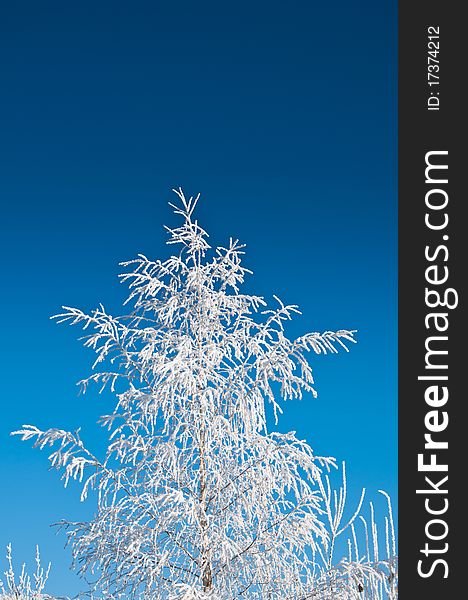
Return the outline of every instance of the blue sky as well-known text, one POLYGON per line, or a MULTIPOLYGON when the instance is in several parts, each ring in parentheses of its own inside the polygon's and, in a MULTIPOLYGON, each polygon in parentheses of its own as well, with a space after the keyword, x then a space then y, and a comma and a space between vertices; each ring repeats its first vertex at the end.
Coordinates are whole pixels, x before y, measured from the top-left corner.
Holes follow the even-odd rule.
POLYGON ((59 327, 48 319, 63 304, 91 308, 101 301, 116 313, 124 292, 117 280, 118 262, 142 253, 154 258, 168 255, 162 224, 175 224, 167 204, 173 187, 182 186, 188 194, 202 192, 198 218, 217 244, 234 235, 247 244, 246 264, 255 271, 246 288, 268 297, 277 293, 284 301, 299 304, 304 314, 291 326, 291 334, 341 328, 358 329, 359 344, 347 355, 312 358, 319 396, 289 403, 279 426, 306 438, 318 453, 346 459, 354 496, 360 486, 397 493, 397 294, 396 1, 332 2, 152 2, 8 3, 1 8, 0 31, 2 82, 0 169, 2 280, 2 417, 0 423, 0 551, 11 540, 18 561, 31 559, 37 542, 46 560, 52 560, 51 593, 74 593, 81 585, 68 569, 69 555, 63 551, 64 538, 48 526, 61 518, 86 519, 93 507, 78 503, 76 488, 63 489, 57 473, 48 471, 47 456, 9 437, 9 432, 24 423, 81 429, 89 445, 103 445, 94 421, 108 408, 108 400, 92 395, 78 398, 75 382, 88 372, 91 357, 76 341, 78 331, 59 327))

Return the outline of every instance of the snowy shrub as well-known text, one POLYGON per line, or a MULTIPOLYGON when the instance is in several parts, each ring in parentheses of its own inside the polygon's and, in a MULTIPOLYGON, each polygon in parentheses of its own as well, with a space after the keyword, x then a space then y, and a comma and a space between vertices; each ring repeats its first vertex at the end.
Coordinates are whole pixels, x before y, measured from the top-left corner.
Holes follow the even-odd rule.
MULTIPOLYGON (((265 404, 270 403, 275 420, 282 411, 281 400, 301 397, 305 391, 317 395, 307 353, 332 354, 355 343, 353 330, 307 334, 289 340, 283 326, 299 311, 295 305, 284 305, 277 297, 272 308, 263 297, 245 294, 240 290, 248 270, 242 265, 243 246, 236 240, 211 252, 206 233, 192 216, 199 197, 187 199, 180 189, 174 211, 182 217, 182 226, 169 230, 169 244, 179 246, 180 252, 163 261, 153 261, 143 256, 123 264, 126 271, 120 278, 129 285, 129 314, 114 318, 101 305, 90 314, 66 306, 57 320, 84 327, 84 345, 97 353, 94 367, 106 366, 81 382, 84 392, 92 382, 115 393, 115 411, 100 420, 111 431, 107 452, 101 460, 84 445, 79 431, 45 430, 28 425, 15 432, 38 447, 52 446, 51 465, 62 470, 66 486, 70 478, 81 481, 83 501, 92 488, 97 492, 97 511, 91 522, 63 522, 78 571, 95 579, 95 591, 103 598, 139 598, 149 600, 230 600, 234 598, 302 600, 309 598, 369 598, 395 597, 384 580, 394 573, 395 542, 387 543, 390 557, 383 561, 352 544, 350 558, 336 563, 333 550, 336 537, 341 534, 345 489, 332 498, 326 473, 336 465, 333 458, 316 455, 310 446, 292 432, 284 434, 269 430, 265 404)), ((357 512, 348 529, 354 537, 357 512)))
POLYGON ((347 522, 343 522, 347 497, 347 483, 345 463, 342 464, 342 484, 339 490, 333 490, 327 475, 320 479, 319 484, 325 509, 327 529, 327 536, 323 539, 315 556, 315 569, 311 588, 313 592, 308 597, 323 600, 359 600, 397 600, 398 564, 395 532, 391 500, 386 492, 379 490, 387 501, 387 514, 385 518, 384 548, 380 546, 377 526, 375 520, 373 503, 369 502, 370 522, 364 518, 361 511, 366 489, 362 490, 360 501, 354 512, 347 522), (347 542, 348 555, 336 561, 336 541, 344 534, 348 535, 347 542))
POLYGON ((44 589, 47 581, 50 569, 50 563, 45 571, 41 565, 40 557, 38 548, 36 548, 36 569, 32 576, 27 573, 25 564, 23 564, 20 574, 16 577, 13 566, 12 553, 11 545, 7 545, 7 559, 9 569, 4 574, 6 580, 0 582, 0 600, 52 600, 52 597, 44 593, 44 589))

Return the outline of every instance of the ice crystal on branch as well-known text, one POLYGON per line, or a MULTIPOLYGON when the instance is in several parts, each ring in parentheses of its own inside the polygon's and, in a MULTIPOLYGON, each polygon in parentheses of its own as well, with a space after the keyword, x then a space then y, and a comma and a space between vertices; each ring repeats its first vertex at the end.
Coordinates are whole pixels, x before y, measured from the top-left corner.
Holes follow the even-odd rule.
POLYGON ((316 394, 307 352, 334 353, 354 342, 353 330, 307 334, 291 341, 283 327, 299 310, 276 299, 271 308, 262 297, 241 293, 244 277, 251 272, 242 265, 243 247, 237 240, 211 251, 207 234, 193 217, 198 198, 187 199, 178 189, 178 202, 173 207, 183 224, 169 231, 169 244, 177 246, 181 252, 164 261, 152 261, 143 256, 123 264, 122 281, 129 285, 130 314, 114 318, 101 305, 90 314, 66 306, 57 319, 85 329, 84 345, 96 352, 93 374, 81 382, 84 391, 93 382, 116 393, 115 412, 102 418, 102 425, 111 430, 107 454, 100 460, 85 448, 79 434, 55 429, 43 431, 28 425, 16 433, 42 447, 52 445, 51 464, 64 472, 65 484, 71 478, 81 480, 83 500, 91 488, 97 490, 98 505, 95 517, 88 523, 63 523, 73 548, 75 562, 81 572, 94 576, 103 598, 134 597, 166 600, 303 599, 316 597, 317 557, 334 542, 327 528, 327 501, 321 475, 335 462, 330 458, 316 456, 308 444, 291 433, 269 432, 265 404, 271 403, 276 419, 281 410, 280 400, 301 397, 304 392, 316 394))

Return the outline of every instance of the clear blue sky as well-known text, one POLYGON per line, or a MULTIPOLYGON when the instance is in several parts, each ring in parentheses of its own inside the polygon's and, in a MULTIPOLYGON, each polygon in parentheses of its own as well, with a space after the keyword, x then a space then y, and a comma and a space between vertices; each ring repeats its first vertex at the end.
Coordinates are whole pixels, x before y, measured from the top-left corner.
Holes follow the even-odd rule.
POLYGON ((63 551, 64 537, 55 535, 48 525, 62 518, 87 518, 93 507, 79 504, 76 488, 63 489, 57 473, 48 471, 47 454, 9 437, 9 432, 24 423, 82 429, 85 441, 100 448, 95 419, 109 407, 98 396, 77 397, 75 382, 88 372, 91 356, 75 341, 79 331, 56 326, 47 318, 63 304, 91 308, 101 301, 116 313, 123 291, 116 279, 118 262, 142 252, 153 258, 167 255, 163 223, 175 223, 167 206, 171 188, 181 185, 189 193, 203 192, 198 216, 216 243, 234 235, 248 244, 246 263, 256 271, 247 288, 270 297, 273 293, 301 307, 304 315, 293 324, 291 333, 341 328, 358 328, 359 343, 350 354, 313 360, 319 398, 290 403, 279 425, 307 438, 317 452, 346 459, 354 495, 361 484, 373 491, 383 487, 397 497, 397 296, 396 1, 277 2, 273 0, 252 2, 158 2, 4 2, 0 13, 1 103, 0 171, 2 280, 2 375, 0 437, 0 551, 11 540, 19 561, 31 559, 37 542, 46 560, 54 561, 50 592, 66 594, 80 589, 75 575, 68 570, 69 556, 63 551))

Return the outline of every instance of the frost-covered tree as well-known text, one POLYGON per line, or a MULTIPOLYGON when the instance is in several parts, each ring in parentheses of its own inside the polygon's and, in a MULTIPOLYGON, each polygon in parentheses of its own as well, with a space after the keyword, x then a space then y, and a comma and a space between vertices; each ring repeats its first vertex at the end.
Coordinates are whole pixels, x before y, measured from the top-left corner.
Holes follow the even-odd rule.
MULTIPOLYGON (((90 314, 66 306, 57 319, 82 326, 87 332, 83 344, 97 352, 94 374, 80 382, 84 391, 92 381, 116 394, 115 412, 102 418, 100 423, 111 431, 107 454, 100 460, 83 443, 79 433, 25 426, 16 433, 40 446, 55 445, 50 459, 53 466, 64 471, 65 484, 72 478, 81 480, 83 500, 93 488, 97 495, 97 511, 91 522, 63 523, 73 549, 74 560, 81 573, 92 574, 101 597, 182 600, 231 600, 235 598, 300 600, 333 596, 319 595, 320 586, 331 591, 329 553, 334 538, 327 521, 327 495, 322 476, 334 463, 332 458, 316 456, 309 445, 294 434, 270 431, 266 405, 270 403, 274 420, 281 411, 281 399, 300 398, 305 391, 317 395, 306 353, 335 353, 354 341, 353 330, 308 334, 289 340, 283 326, 299 309, 285 305, 275 296, 276 307, 270 309, 262 297, 242 293, 241 286, 248 271, 242 264, 243 246, 232 239, 227 247, 210 250, 207 234, 193 217, 198 198, 187 199, 178 189, 178 203, 172 207, 182 218, 182 226, 169 230, 169 244, 178 246, 181 252, 163 261, 152 261, 143 256, 123 264, 127 272, 120 277, 129 285, 129 314, 114 318, 101 306, 90 314)), ((352 578, 353 591, 362 591, 352 578)))

